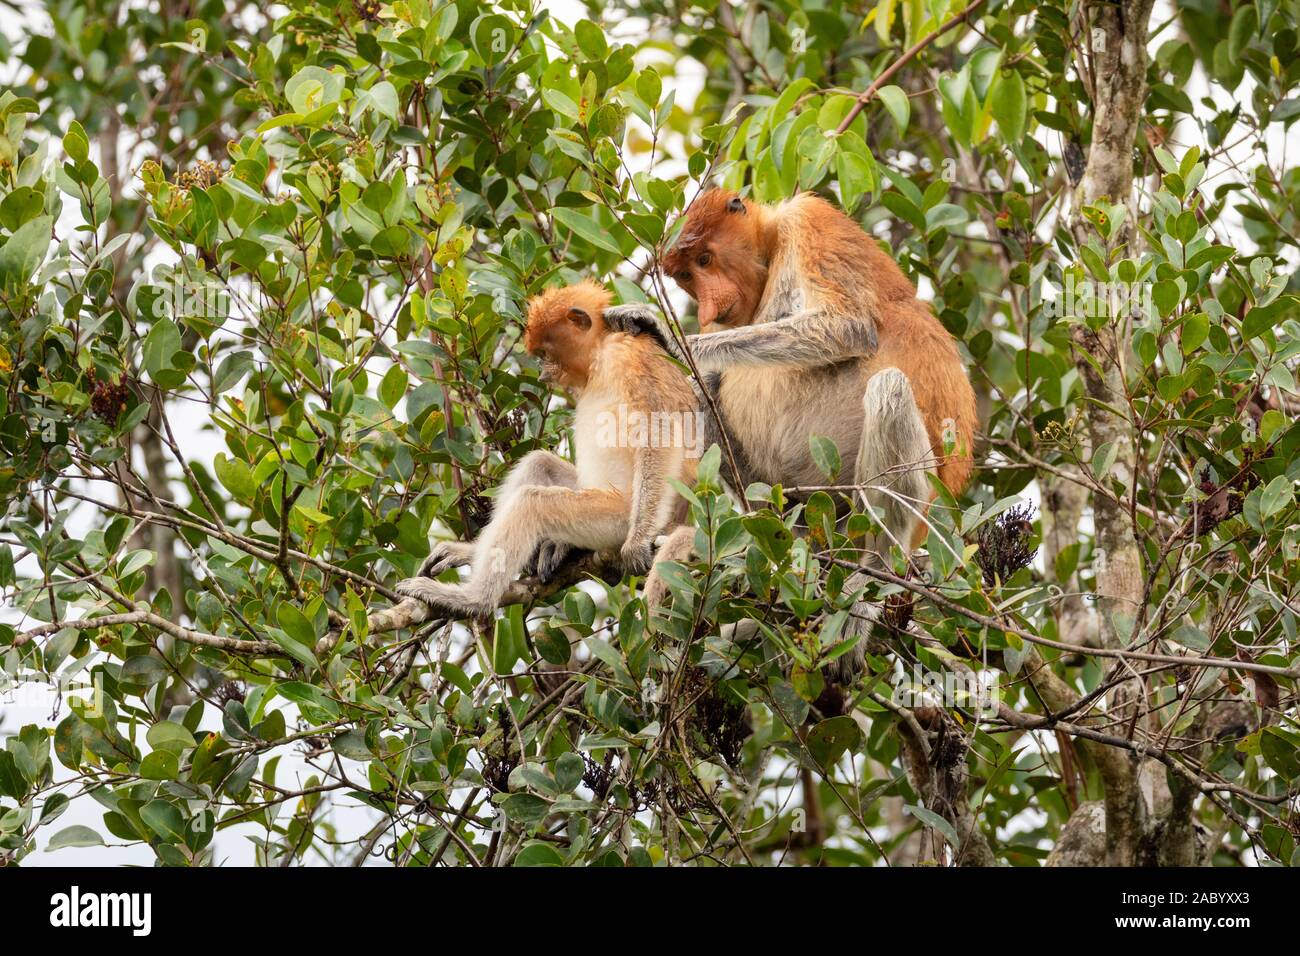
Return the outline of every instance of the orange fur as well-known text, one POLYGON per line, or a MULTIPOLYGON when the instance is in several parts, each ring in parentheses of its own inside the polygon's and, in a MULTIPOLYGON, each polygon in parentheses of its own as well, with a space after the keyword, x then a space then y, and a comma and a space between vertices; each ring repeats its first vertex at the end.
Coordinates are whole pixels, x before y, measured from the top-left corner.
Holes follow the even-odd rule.
POLYGON ((553 370, 552 378, 560 385, 580 391, 599 386, 619 395, 629 406, 648 411, 668 411, 683 412, 694 407, 694 395, 687 381, 651 337, 610 330, 603 318, 611 300, 610 293, 592 280, 583 280, 571 286, 549 289, 530 299, 524 340, 525 348, 553 370), (591 322, 589 326, 582 325, 582 316, 591 322))
POLYGON ((697 197, 686 212, 687 220, 677 244, 663 259, 663 268, 698 302, 702 334, 774 319, 799 309, 820 309, 829 318, 868 315, 875 329, 876 349, 869 358, 860 359, 863 386, 877 370, 898 367, 909 379, 939 466, 938 476, 955 495, 966 486, 972 471, 972 451, 977 420, 975 397, 955 342, 890 255, 854 221, 822 199, 808 193, 774 207, 756 203, 724 190, 711 190, 697 197), (797 276, 801 300, 786 309, 781 298, 790 294, 790 276, 797 276), (943 455, 944 434, 949 421, 956 449, 952 455, 943 455))

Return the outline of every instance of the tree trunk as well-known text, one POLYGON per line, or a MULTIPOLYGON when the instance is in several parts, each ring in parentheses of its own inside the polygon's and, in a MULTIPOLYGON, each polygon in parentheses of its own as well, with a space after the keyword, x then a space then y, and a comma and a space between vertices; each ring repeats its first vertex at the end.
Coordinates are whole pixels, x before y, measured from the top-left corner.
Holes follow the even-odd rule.
MULTIPOLYGON (((1092 502, 1096 543, 1097 619, 1101 646, 1114 648, 1128 646, 1144 594, 1141 561, 1130 512, 1123 505, 1133 492, 1136 455, 1134 431, 1128 418, 1125 379, 1131 347, 1129 321, 1114 316, 1097 331, 1076 324, 1073 335, 1087 403, 1084 408, 1090 447, 1095 450, 1108 443, 1117 451, 1112 469, 1098 479, 1111 483, 1117 498, 1093 493, 1092 502)), ((1081 213, 1084 206, 1105 200, 1131 207, 1118 240, 1132 234, 1132 191, 1134 146, 1147 93, 1146 80, 1148 26, 1153 0, 1121 0, 1120 4, 1089 2, 1085 7, 1093 93, 1092 136, 1070 223, 1077 247, 1085 244, 1093 230, 1081 213)), ((1103 775, 1108 864, 1137 866, 1149 809, 1138 785, 1137 761, 1111 748, 1091 747, 1103 775)), ((1143 685, 1135 677, 1110 693, 1109 715, 1129 726, 1141 703, 1143 685)))

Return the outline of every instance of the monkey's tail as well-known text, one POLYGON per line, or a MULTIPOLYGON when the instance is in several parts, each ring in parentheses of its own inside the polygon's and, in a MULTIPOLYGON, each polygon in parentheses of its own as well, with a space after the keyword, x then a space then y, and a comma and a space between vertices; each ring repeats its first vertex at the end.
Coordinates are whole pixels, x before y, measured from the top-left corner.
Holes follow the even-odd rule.
POLYGON ((910 551, 923 512, 931 496, 926 474, 937 466, 924 422, 909 381, 901 370, 891 367, 879 370, 869 381, 863 397, 865 415, 856 470, 856 483, 865 486, 862 496, 865 507, 877 518, 884 530, 872 550, 884 555, 895 542, 906 552, 910 551))

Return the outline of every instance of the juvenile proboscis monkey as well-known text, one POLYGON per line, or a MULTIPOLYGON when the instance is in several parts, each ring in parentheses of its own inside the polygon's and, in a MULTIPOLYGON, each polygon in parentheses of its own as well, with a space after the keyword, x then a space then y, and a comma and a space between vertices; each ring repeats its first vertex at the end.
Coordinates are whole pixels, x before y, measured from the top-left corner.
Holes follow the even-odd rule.
POLYGON ((541 359, 542 379, 569 391, 575 399, 573 441, 576 465, 548 451, 531 451, 509 474, 496 494, 491 520, 474 542, 446 542, 436 545, 417 576, 396 585, 401 594, 462 616, 490 617, 508 587, 542 546, 619 553, 626 571, 641 574, 650 568, 656 536, 682 519, 681 500, 667 480, 671 477, 693 485, 701 436, 695 433, 697 399, 690 382, 669 358, 657 328, 628 318, 605 320, 610 295, 594 282, 586 281, 569 287, 548 290, 530 301, 525 339, 526 351, 541 359), (468 580, 458 584, 432 580, 445 569, 467 563, 472 567, 468 580))
MULTIPOLYGON (((954 494, 969 481, 976 416, 975 397, 955 343, 891 256, 854 221, 817 196, 806 194, 776 205, 758 204, 725 190, 711 190, 694 199, 676 246, 663 259, 662 268, 697 302, 700 334, 688 337, 689 349, 716 403, 744 480, 791 486, 824 484, 825 478, 811 456, 809 439, 814 433, 831 438, 841 451, 842 471, 835 483, 868 486, 862 496, 885 530, 867 553, 882 554, 895 542, 908 552, 924 540, 926 529, 921 517, 934 495, 924 474, 934 472, 954 494)), ((684 558, 691 548, 689 528, 674 533, 659 558, 684 558)), ((646 588, 651 602, 662 597, 662 584, 653 580, 646 588)))

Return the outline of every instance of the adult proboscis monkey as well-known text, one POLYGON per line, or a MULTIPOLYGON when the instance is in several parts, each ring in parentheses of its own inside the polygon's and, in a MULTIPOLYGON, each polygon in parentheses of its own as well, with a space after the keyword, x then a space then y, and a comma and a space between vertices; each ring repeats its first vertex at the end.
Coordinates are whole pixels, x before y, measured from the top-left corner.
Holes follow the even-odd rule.
MULTIPOLYGON (((791 486, 823 484, 826 479, 812 458, 809 439, 814 433, 830 437, 841 450, 842 472, 836 483, 865 486, 863 497, 884 528, 883 541, 872 542, 871 551, 884 552, 892 541, 908 552, 924 540, 926 528, 921 515, 934 496, 924 474, 932 470, 955 495, 969 482, 976 417, 975 397, 955 342, 890 255, 854 221, 817 196, 808 193, 775 205, 763 205, 723 190, 711 190, 694 199, 676 246, 663 258, 662 267, 697 303, 701 333, 687 337, 691 354, 717 404, 744 480, 791 486)), ((674 534, 659 559, 681 557, 690 548, 685 531, 674 534)))

